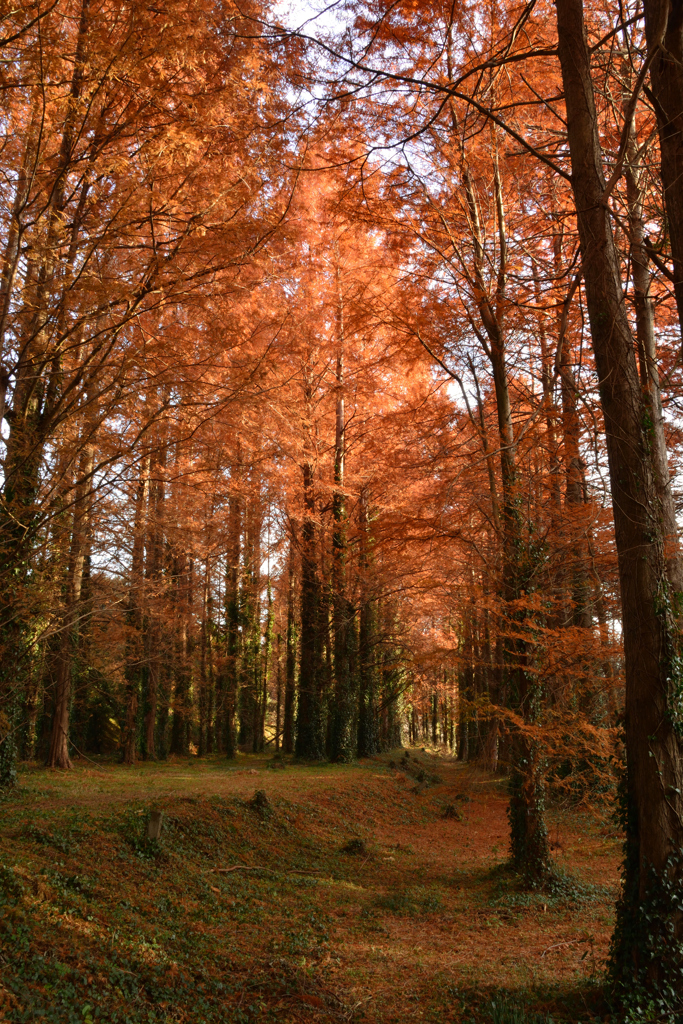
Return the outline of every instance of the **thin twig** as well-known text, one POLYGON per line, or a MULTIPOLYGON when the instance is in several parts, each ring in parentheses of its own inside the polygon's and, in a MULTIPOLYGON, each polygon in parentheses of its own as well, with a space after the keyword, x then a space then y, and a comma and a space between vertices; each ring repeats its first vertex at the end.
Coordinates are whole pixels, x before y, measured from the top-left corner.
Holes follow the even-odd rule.
POLYGON ((552 945, 546 948, 541 954, 541 958, 545 956, 548 952, 552 950, 577 944, 588 941, 587 939, 577 938, 578 939, 557 943, 552 945))
POLYGON ((222 867, 211 869, 215 873, 225 874, 240 870, 253 871, 272 871, 272 869, 260 866, 235 865, 228 867, 222 867))

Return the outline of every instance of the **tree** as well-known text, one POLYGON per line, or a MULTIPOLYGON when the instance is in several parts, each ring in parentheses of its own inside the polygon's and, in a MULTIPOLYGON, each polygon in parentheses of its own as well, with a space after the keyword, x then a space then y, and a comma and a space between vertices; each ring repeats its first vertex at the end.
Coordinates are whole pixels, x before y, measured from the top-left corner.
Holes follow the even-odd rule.
POLYGON ((627 845, 624 884, 613 948, 613 971, 628 986, 634 971, 639 983, 655 987, 669 1013, 678 1008, 676 952, 682 933, 675 890, 681 869, 677 852, 683 844, 683 752, 680 733, 679 646, 675 601, 680 579, 679 559, 667 551, 666 524, 674 519, 671 491, 658 489, 654 454, 660 442, 661 421, 652 418, 648 389, 641 389, 635 355, 635 346, 625 308, 618 256, 612 234, 589 55, 581 0, 558 0, 558 50, 563 76, 574 193, 587 303, 605 421, 622 600, 626 680, 625 728, 627 761, 626 808, 627 845), (656 931, 666 945, 652 961, 653 924, 648 924, 644 943, 642 923, 653 921, 647 909, 656 901, 658 918, 656 931))

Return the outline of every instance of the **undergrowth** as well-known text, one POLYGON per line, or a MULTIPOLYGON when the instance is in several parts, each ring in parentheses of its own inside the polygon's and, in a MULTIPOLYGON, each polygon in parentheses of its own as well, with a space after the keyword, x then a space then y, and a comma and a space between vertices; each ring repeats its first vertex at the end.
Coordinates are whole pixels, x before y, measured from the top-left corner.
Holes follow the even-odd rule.
POLYGON ((503 996, 493 1000, 490 1007, 492 1024, 554 1024, 552 1016, 530 1011, 527 1006, 511 1000, 503 996))
POLYGON ((524 880, 506 865, 492 873, 494 883, 489 899, 490 905, 510 909, 559 909, 565 907, 578 907, 592 905, 612 905, 615 898, 615 887, 611 885, 589 883, 569 874, 556 870, 546 888, 530 889, 524 880))
MULTIPOLYGON (((0 1021, 6 1024, 240 1024, 248 1022, 357 1022, 361 1024, 403 1024, 408 1020, 464 1024, 589 1024, 591 1014, 579 1017, 562 993, 492 993, 488 933, 480 936, 477 956, 464 962, 436 952, 445 934, 457 947, 473 925, 524 927, 539 912, 559 921, 568 908, 589 920, 607 898, 607 889, 566 878, 552 893, 524 892, 513 875, 503 869, 459 868, 458 847, 477 825, 478 800, 468 802, 465 821, 443 819, 444 793, 416 794, 374 774, 373 767, 337 769, 320 800, 269 795, 269 813, 261 814, 248 795, 168 796, 75 807, 26 791, 3 805, 7 813, 0 828, 0 1021), (426 860, 420 836, 431 829, 456 859, 450 870, 426 860), (164 811, 160 838, 146 838, 151 807, 164 811), (374 830, 384 820, 389 833, 374 830)), ((289 768, 287 785, 299 769, 289 768)), ((580 968, 584 987, 589 974, 580 968)))

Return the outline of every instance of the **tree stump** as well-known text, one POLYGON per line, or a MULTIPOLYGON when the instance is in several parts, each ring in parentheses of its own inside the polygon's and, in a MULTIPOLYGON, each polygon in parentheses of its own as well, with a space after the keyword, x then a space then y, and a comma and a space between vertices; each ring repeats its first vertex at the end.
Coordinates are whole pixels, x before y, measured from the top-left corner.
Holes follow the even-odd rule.
POLYGON ((150 840, 158 840, 160 837, 161 829, 163 818, 163 812, 156 810, 152 810, 149 815, 147 833, 147 838, 150 840))
POLYGON ((264 790, 257 790, 254 795, 251 801, 252 808, 262 812, 269 808, 270 808, 270 802, 264 790))

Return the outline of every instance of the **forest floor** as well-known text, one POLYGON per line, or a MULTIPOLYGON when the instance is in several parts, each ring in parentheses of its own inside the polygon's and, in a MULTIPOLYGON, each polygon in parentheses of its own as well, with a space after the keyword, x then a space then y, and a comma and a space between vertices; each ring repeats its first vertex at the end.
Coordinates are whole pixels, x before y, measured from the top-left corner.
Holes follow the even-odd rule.
POLYGON ((552 847, 563 882, 554 894, 526 892, 505 866, 508 845, 504 781, 452 760, 416 750, 407 765, 400 752, 349 766, 288 764, 283 771, 264 758, 242 756, 231 764, 214 757, 126 767, 80 761, 70 774, 24 766, 18 788, 0 804, 0 1022, 205 1024, 260 1021, 401 1024, 408 1021, 507 1024, 609 1020, 599 992, 617 889, 620 841, 607 819, 571 808, 550 810, 552 847), (150 808, 164 812, 160 840, 146 839, 150 808), (256 789, 266 792, 269 806, 260 809, 252 802, 256 789))

